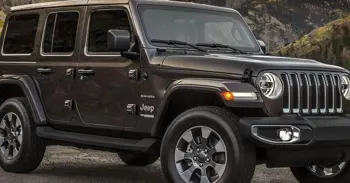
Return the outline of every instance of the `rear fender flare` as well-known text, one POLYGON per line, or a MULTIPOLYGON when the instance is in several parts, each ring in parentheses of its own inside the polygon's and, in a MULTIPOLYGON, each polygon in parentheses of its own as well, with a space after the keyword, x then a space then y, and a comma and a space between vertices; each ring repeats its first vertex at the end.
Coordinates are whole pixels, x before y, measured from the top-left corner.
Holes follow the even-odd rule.
POLYGON ((4 75, 0 77, 0 87, 4 84, 13 84, 19 86, 22 90, 25 96, 28 101, 35 123, 39 124, 40 125, 45 124, 47 123, 47 119, 45 113, 41 100, 40 95, 37 89, 37 85, 33 79, 29 76, 25 75, 4 75))

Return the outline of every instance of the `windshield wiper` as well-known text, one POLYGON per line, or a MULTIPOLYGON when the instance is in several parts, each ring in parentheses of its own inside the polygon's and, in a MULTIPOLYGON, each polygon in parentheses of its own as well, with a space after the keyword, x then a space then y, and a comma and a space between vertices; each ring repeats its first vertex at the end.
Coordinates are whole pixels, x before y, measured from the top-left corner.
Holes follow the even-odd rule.
POLYGON ((162 43, 170 45, 185 45, 193 48, 203 52, 208 52, 204 49, 203 49, 196 45, 189 43, 181 41, 175 40, 164 40, 156 39, 152 39, 151 42, 156 43, 162 43))
POLYGON ((231 49, 231 50, 236 52, 239 53, 243 54, 247 54, 248 53, 239 49, 228 45, 217 43, 199 43, 195 45, 198 46, 206 47, 215 48, 224 48, 231 49))

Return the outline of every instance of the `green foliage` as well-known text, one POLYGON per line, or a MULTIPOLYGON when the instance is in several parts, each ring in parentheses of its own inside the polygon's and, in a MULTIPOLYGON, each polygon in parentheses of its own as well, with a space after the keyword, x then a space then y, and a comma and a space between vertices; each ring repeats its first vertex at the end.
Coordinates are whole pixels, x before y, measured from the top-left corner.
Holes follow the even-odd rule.
POLYGON ((4 20, 1 20, 0 18, 0 36, 2 31, 4 24, 4 20))
POLYGON ((273 54, 283 56, 288 56, 314 59, 330 64, 335 64, 350 69, 350 16, 334 21, 330 23, 323 27, 321 27, 304 36, 299 40, 280 49, 274 52, 273 54))
POLYGON ((1 36, 1 32, 3 28, 4 24, 5 16, 6 16, 1 10, 0 13, 0 34, 1 36))

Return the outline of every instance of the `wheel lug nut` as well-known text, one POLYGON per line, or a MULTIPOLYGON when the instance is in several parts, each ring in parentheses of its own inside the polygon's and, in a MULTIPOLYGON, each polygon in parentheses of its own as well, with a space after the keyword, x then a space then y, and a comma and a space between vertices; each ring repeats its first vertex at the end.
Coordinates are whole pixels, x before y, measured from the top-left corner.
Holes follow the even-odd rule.
POLYGON ((203 167, 205 165, 202 163, 200 163, 200 167, 203 167))
POLYGON ((196 157, 192 158, 196 161, 199 159, 196 157))
POLYGON ((208 153, 208 149, 205 149, 204 152, 207 153, 208 153))
POLYGON ((197 149, 198 154, 201 150, 200 148, 197 148, 197 149))
POLYGON ((210 160, 210 158, 206 158, 206 161, 209 162, 210 160))

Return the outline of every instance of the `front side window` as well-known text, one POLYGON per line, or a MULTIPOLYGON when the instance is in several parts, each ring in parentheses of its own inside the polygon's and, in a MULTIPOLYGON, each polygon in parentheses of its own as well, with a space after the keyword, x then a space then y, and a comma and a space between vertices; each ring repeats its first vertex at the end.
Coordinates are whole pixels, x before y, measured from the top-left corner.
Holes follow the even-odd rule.
POLYGON ((3 46, 3 53, 6 54, 30 54, 34 51, 34 46, 35 38, 37 30, 39 18, 39 14, 25 14, 21 15, 14 15, 9 18, 6 34, 3 46))
POLYGON ((224 44, 245 51, 258 51, 260 50, 254 37, 248 26, 240 15, 236 13, 222 12, 202 9, 190 8, 181 8, 168 6, 150 5, 139 5, 138 9, 140 14, 142 23, 149 41, 158 39, 159 40, 176 40, 196 44, 200 43, 209 44, 217 43, 218 44, 224 44))
POLYGON ((74 52, 77 33, 77 28, 79 20, 79 12, 62 12, 60 13, 53 13, 49 15, 47 19, 42 49, 43 53, 70 53, 74 52))
POLYGON ((110 52, 110 51, 107 46, 107 34, 109 30, 114 29, 130 30, 130 26, 128 16, 125 10, 100 10, 99 11, 95 11, 91 13, 90 19, 90 23, 88 35, 88 43, 87 48, 89 53, 103 53, 110 52))

